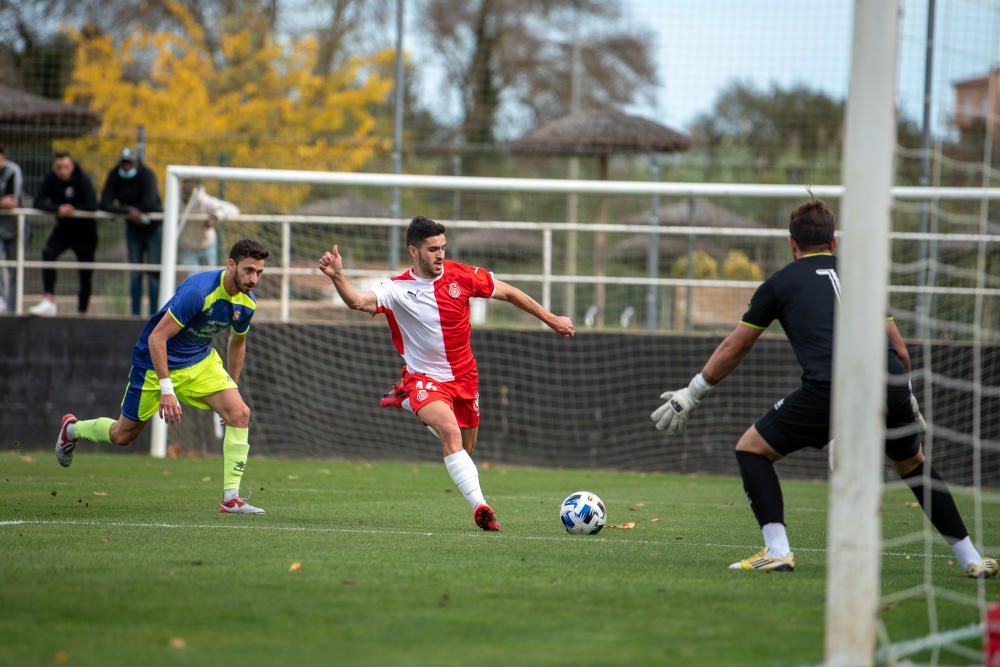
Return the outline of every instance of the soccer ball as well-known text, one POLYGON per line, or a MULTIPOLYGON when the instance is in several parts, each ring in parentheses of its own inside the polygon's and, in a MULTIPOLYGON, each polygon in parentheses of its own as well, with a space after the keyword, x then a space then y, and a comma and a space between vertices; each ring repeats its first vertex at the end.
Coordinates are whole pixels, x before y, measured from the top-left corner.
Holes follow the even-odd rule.
POLYGON ((579 491, 571 494, 563 502, 560 508, 560 520, 568 533, 573 534, 593 535, 599 532, 605 525, 607 514, 604 502, 594 493, 587 491, 579 491))

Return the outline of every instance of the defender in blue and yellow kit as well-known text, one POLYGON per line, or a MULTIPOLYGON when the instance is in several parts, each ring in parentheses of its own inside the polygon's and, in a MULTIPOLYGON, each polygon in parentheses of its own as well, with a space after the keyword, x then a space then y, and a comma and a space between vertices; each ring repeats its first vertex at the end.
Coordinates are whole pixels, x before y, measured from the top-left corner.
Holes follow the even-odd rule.
POLYGON ((240 481, 245 469, 249 447, 248 434, 250 411, 240 395, 237 384, 245 356, 245 339, 257 304, 252 290, 260 279, 269 251, 257 241, 244 239, 233 245, 225 269, 196 273, 181 283, 173 297, 149 320, 132 351, 129 379, 117 421, 106 417, 80 421, 72 414, 63 415, 55 448, 56 459, 64 467, 71 466, 76 446, 81 439, 100 444, 129 445, 139 434, 157 411, 169 425, 179 423, 182 417, 181 403, 197 408, 214 410, 226 424, 223 450, 225 463, 223 499, 219 511, 223 513, 264 513, 262 509, 251 506, 239 494, 240 481), (227 351, 228 373, 211 342, 216 333, 232 328, 227 351))

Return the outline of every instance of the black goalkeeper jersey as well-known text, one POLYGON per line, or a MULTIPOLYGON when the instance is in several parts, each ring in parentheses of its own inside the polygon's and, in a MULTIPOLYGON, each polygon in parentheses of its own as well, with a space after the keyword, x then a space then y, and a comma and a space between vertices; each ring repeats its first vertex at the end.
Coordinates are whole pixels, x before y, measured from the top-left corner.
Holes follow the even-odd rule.
MULTIPOLYGON (((831 384, 834 331, 834 319, 836 304, 840 297, 840 282, 836 270, 836 257, 830 253, 806 254, 776 272, 758 287, 741 321, 743 325, 762 330, 767 328, 775 319, 779 321, 803 371, 802 383, 817 383, 827 385, 831 384)), ((888 371, 893 374, 903 374, 902 364, 890 343, 888 347, 888 371)))

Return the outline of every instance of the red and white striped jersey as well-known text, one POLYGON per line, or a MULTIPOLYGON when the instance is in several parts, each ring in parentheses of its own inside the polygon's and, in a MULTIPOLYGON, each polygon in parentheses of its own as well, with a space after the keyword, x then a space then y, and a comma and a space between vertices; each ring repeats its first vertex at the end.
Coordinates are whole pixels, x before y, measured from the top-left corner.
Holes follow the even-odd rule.
POLYGON ((446 260, 443 265, 442 274, 435 279, 420 278, 410 271, 382 282, 373 289, 378 301, 378 312, 386 315, 396 349, 403 357, 410 372, 428 376, 440 381, 453 381, 476 369, 470 341, 471 332, 469 298, 490 298, 495 292, 493 274, 484 269, 446 260))

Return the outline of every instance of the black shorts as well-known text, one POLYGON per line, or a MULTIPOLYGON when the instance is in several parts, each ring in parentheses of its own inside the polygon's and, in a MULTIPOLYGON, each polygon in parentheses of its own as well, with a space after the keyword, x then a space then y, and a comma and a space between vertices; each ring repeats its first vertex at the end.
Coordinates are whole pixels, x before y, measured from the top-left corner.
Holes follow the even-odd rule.
MULTIPOLYGON (((807 447, 821 449, 827 445, 831 438, 831 397, 829 388, 808 384, 804 384, 787 396, 776 403, 754 423, 756 429, 768 444, 783 456, 807 447)), ((885 444, 886 456, 895 461, 904 461, 916 455, 920 447, 919 428, 916 424, 909 401, 909 389, 903 386, 888 387, 886 417, 886 427, 891 437, 887 437, 885 444)))

